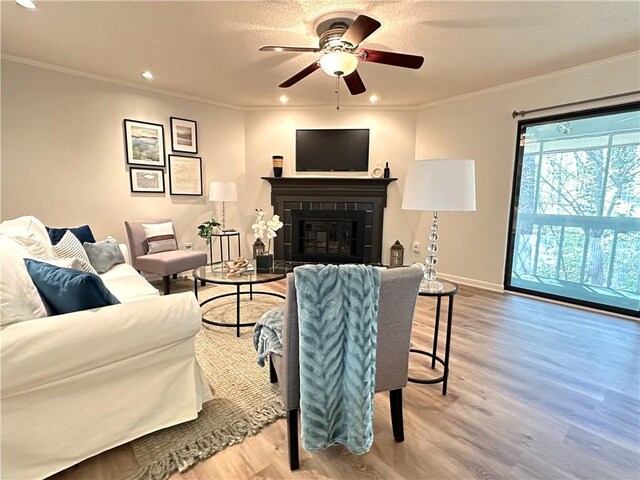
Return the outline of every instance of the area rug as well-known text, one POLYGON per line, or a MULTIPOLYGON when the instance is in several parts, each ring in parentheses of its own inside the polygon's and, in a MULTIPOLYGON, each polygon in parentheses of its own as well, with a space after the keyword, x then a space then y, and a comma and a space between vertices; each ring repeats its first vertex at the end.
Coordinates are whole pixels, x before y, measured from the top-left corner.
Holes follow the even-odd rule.
MULTIPOLYGON (((214 398, 205 404, 197 419, 153 433, 132 442, 134 456, 141 467, 133 480, 164 480, 176 471, 183 472, 196 463, 209 457, 228 446, 242 442, 248 436, 254 435, 266 426, 287 414, 277 385, 270 385, 268 367, 260 368, 256 363, 256 355, 252 342, 253 329, 249 327, 242 328, 241 337, 237 338, 235 328, 204 326, 196 338, 196 354, 200 365, 212 389, 214 398)), ((241 322, 255 322, 265 311, 283 304, 284 300, 268 296, 256 296, 252 299, 242 298, 241 309, 241 322)), ((206 318, 235 324, 236 301, 234 296, 211 302, 202 309, 206 318)), ((199 301, 221 293, 233 292, 235 287, 212 286, 199 290, 199 301)), ((172 291, 176 292, 192 289, 192 282, 182 281, 172 291)))

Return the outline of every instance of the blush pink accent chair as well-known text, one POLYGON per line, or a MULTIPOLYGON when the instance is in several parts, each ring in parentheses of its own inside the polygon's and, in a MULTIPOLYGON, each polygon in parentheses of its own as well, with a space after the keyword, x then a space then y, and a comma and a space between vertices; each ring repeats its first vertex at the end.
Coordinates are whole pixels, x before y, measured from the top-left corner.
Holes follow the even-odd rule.
MULTIPOLYGON (((163 279, 164 294, 168 295, 170 291, 170 275, 175 279, 180 272, 189 271, 207 264, 207 252, 188 250, 177 250, 148 254, 149 248, 143 224, 150 224, 171 222, 171 219, 155 219, 157 220, 124 221, 131 253, 131 259, 133 267, 140 272, 144 272, 161 275, 163 279)), ((178 246, 176 235, 176 247, 178 246)))

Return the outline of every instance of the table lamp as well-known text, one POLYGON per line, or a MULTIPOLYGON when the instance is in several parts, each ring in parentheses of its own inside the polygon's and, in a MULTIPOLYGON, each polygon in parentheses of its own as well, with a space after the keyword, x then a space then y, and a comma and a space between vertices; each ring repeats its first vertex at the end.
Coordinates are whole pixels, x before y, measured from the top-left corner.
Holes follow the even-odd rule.
POLYGON ((233 229, 226 229, 225 212, 225 201, 237 201, 237 191, 236 184, 232 182, 211 181, 209 189, 209 201, 215 202, 220 200, 222 203, 222 231, 236 231, 233 229))
POLYGON ((433 218, 428 239, 427 256, 425 260, 425 271, 420 290, 431 292, 439 292, 443 290, 444 285, 438 280, 435 266, 437 262, 438 218, 438 211, 476 211, 475 186, 475 161, 454 159, 448 160, 440 159, 432 160, 419 160, 410 165, 406 176, 402 207, 405 210, 433 211, 433 218))

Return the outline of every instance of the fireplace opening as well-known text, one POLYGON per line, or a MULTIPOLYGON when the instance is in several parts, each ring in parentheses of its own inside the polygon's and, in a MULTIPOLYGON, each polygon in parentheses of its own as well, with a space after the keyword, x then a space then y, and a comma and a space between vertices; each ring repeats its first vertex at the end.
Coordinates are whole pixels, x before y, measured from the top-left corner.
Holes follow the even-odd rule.
POLYGON ((365 237, 364 233, 365 223, 365 213, 361 211, 324 211, 292 210, 291 235, 292 261, 339 263, 365 263, 365 237))

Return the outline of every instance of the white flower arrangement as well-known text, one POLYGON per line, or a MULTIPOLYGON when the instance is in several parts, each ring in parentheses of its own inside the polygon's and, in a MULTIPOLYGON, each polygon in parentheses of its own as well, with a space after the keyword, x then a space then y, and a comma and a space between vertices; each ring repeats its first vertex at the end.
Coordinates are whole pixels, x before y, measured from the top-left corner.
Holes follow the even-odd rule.
POLYGON ((280 220, 279 215, 274 215, 271 220, 265 222, 265 212, 261 209, 256 209, 256 221, 252 226, 254 237, 256 239, 268 239, 268 244, 266 252, 270 252, 271 239, 277 237, 277 230, 283 227, 283 223, 280 220))

